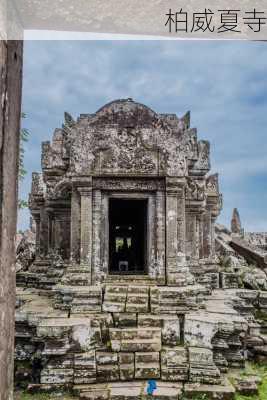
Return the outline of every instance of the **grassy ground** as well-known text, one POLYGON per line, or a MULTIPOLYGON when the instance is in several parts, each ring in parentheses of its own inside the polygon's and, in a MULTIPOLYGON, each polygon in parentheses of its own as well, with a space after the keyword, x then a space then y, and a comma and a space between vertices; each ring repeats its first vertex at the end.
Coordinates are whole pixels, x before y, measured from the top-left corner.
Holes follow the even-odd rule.
POLYGON ((56 394, 52 394, 40 393, 30 394, 26 392, 22 391, 18 391, 16 392, 15 393, 14 400, 58 400, 56 399, 65 400, 78 400, 78 398, 77 397, 73 397, 69 395, 56 394))
POLYGON ((267 400, 267 364, 254 364, 248 363, 245 370, 241 372, 240 377, 244 376, 255 375, 256 375, 262 378, 262 382, 259 386, 259 394, 254 396, 245 396, 237 394, 236 393, 235 400, 267 400))

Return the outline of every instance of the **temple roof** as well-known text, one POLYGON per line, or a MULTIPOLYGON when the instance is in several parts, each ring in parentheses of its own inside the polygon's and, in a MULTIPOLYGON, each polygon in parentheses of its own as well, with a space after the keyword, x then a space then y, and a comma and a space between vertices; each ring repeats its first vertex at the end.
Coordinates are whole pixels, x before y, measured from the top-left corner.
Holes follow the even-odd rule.
POLYGON ((157 113, 147 106, 141 103, 137 102, 135 102, 132 98, 128 98, 126 99, 118 99, 110 102, 101 107, 96 113, 96 114, 104 112, 114 112, 112 113, 121 112, 127 112, 136 110, 143 111, 147 113, 150 113, 154 115, 157 113))

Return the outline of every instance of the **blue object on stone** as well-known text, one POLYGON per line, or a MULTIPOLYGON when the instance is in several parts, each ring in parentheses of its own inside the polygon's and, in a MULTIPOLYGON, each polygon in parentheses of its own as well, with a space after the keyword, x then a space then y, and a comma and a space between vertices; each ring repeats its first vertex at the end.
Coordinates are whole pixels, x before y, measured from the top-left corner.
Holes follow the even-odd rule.
POLYGON ((156 381, 151 379, 152 380, 148 380, 147 394, 149 395, 153 395, 154 390, 158 389, 157 388, 157 386, 156 381))

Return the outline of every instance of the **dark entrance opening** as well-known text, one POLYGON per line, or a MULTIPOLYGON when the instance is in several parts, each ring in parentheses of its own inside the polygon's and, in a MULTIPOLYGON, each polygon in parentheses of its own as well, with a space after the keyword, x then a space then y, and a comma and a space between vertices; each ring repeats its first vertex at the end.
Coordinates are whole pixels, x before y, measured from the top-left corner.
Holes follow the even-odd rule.
POLYGON ((146 259, 147 215, 147 200, 110 199, 109 204, 109 272, 112 274, 146 274, 146 259))

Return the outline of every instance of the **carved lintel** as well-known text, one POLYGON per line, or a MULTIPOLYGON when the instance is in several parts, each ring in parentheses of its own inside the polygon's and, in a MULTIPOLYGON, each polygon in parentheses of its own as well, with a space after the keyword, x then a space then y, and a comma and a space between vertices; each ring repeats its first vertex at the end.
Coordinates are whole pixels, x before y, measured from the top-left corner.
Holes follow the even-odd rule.
POLYGON ((128 191, 150 191, 165 190, 165 184, 164 179, 134 179, 128 178, 130 179, 123 178, 117 179, 119 178, 93 178, 93 188, 95 189, 113 191, 111 190, 128 191))

